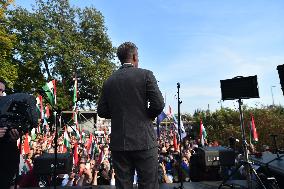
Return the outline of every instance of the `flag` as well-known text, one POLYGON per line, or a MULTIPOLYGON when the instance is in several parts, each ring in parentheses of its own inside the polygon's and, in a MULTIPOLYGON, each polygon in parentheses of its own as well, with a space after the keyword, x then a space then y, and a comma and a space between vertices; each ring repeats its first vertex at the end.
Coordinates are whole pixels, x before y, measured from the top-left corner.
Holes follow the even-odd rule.
POLYGON ((56 103, 56 80, 53 80, 45 84, 42 88, 45 92, 48 98, 49 102, 51 105, 55 105, 56 103))
POLYGON ((159 114, 156 120, 157 129, 157 133, 158 139, 160 136, 160 131, 159 127, 161 122, 166 118, 167 118, 167 116, 164 112, 163 110, 160 115, 159 114))
POLYGON ((50 110, 48 105, 46 105, 44 109, 43 118, 43 122, 42 126, 40 123, 37 129, 37 133, 42 133, 44 129, 46 131, 48 127, 48 119, 50 116, 50 110))
POLYGON ((30 151, 29 141, 29 137, 28 133, 26 133, 24 143, 24 154, 28 154, 30 151))
POLYGON ((64 144, 67 149, 69 149, 71 145, 70 144, 70 139, 68 135, 68 133, 66 128, 65 126, 64 137, 64 144))
POLYGON ((74 82, 73 93, 73 119, 76 126, 77 128, 78 126, 78 111, 77 107, 78 93, 78 85, 77 78, 74 78, 74 82))
POLYGON ((258 133, 257 133, 255 124, 253 115, 251 113, 251 128, 252 138, 253 142, 258 142, 258 133))
MULTIPOLYGON (((183 123, 180 118, 180 124, 181 134, 181 138, 182 140, 185 136, 186 138, 186 133, 184 128, 183 123)), ((178 131, 178 121, 174 115, 171 117, 173 117, 174 125, 176 129, 177 133, 178 131)))
MULTIPOLYGON (((176 130, 178 134, 178 121, 175 116, 172 110, 171 106, 169 106, 168 117, 172 118, 174 123, 174 125, 176 129, 176 130)), ((186 133, 184 128, 183 123, 181 120, 180 118, 180 120, 181 136, 180 136, 182 140, 185 136, 186 138, 186 133)))
POLYGON ((19 175, 21 175, 25 174, 31 170, 32 170, 32 166, 30 162, 26 160, 25 161, 22 154, 20 154, 19 170, 19 175))
POLYGON ((37 103, 36 102, 37 110, 38 114, 40 119, 43 119, 43 105, 42 96, 40 95, 38 95, 36 99, 37 103))
POLYGON ((159 114, 156 121, 157 125, 161 125, 160 124, 165 118, 167 118, 167 116, 164 112, 163 110, 160 114, 160 116, 159 114))
POLYGON ((101 150, 97 161, 97 165, 99 165, 103 162, 104 158, 104 153, 102 148, 101 150))
POLYGON ((73 90, 74 88, 73 95, 73 103, 75 107, 78 99, 78 83, 77 78, 74 78, 74 86, 73 90))
POLYGON ((74 154, 73 161, 75 166, 79 165, 78 164, 79 159, 78 158, 78 143, 76 142, 74 146, 74 154))
POLYGON ((31 139, 34 140, 36 139, 36 129, 34 127, 31 131, 31 139))
POLYGON ((90 137, 87 143, 86 144, 86 149, 88 154, 91 154, 93 140, 93 136, 90 132, 90 137))
POLYGON ((173 114, 172 111, 170 104, 169 107, 167 114, 169 117, 172 117, 173 114))
POLYGON ((178 144, 176 136, 176 133, 172 134, 174 135, 173 138, 173 142, 174 150, 177 151, 178 151, 178 144))
POLYGON ((46 106, 45 108, 45 112, 44 117, 49 118, 50 116, 50 111, 49 106, 46 106))
POLYGON ((205 139, 207 136, 207 134, 205 128, 203 124, 202 119, 200 119, 200 132, 199 136, 200 140, 202 146, 204 146, 205 139))

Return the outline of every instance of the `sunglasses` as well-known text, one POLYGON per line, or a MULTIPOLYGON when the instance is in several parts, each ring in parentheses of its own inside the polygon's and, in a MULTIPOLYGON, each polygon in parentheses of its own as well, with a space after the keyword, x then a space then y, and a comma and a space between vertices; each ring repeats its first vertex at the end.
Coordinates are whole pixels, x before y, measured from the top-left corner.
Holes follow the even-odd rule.
POLYGON ((0 92, 5 92, 5 89, 0 89, 0 92))

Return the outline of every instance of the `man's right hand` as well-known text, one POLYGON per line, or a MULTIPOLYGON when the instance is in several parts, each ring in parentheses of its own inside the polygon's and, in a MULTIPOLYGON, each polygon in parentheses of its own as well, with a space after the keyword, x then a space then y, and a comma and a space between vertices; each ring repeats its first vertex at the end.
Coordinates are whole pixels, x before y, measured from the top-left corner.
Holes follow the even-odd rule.
POLYGON ((5 133, 6 133, 7 127, 3 127, 5 128, 0 128, 0 138, 4 137, 5 133))

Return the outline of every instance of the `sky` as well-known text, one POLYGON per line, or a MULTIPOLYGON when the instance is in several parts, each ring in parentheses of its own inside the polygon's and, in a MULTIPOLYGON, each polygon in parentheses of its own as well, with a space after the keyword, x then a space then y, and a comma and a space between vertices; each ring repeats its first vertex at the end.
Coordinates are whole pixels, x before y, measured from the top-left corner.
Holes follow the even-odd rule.
MULTIPOLYGON (((244 104, 254 107, 270 105, 274 102, 276 105, 283 104, 284 99, 276 66, 284 64, 284 0, 278 0, 149 0, 70 0, 71 6, 82 7, 94 7, 101 12, 105 19, 106 31, 115 47, 126 41, 133 41, 139 48, 139 67, 153 71, 166 102, 166 112, 169 105, 177 112, 177 83, 180 82, 181 113, 192 113, 197 109, 214 111, 222 106, 237 109, 239 104, 234 100, 221 101, 220 80, 229 79, 238 76, 252 76, 257 75, 260 98, 248 99, 243 100, 244 104)), ((15 0, 16 5, 31 9, 31 5, 35 4, 35 0, 15 0)))

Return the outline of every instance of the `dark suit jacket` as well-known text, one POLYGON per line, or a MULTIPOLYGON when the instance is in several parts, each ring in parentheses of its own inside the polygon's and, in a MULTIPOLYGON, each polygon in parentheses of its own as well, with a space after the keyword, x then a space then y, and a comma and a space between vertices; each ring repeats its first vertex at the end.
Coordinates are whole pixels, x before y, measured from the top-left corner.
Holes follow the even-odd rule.
POLYGON ((150 149, 157 146, 156 134, 152 124, 153 119, 161 113, 164 107, 164 101, 161 93, 158 87, 157 82, 152 72, 148 70, 139 68, 135 68, 131 65, 124 65, 110 76, 105 82, 103 86, 102 95, 98 103, 97 111, 99 116, 104 118, 111 119, 111 135, 110 149, 113 151, 130 151, 150 149), (149 101, 149 107, 147 106, 149 101))

